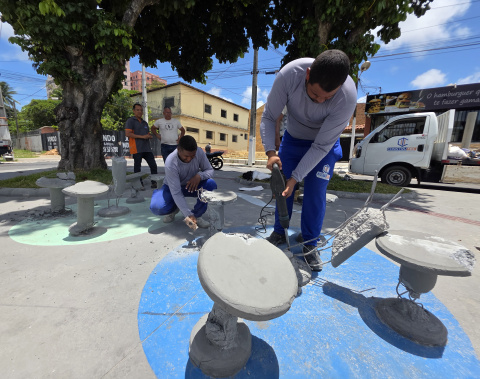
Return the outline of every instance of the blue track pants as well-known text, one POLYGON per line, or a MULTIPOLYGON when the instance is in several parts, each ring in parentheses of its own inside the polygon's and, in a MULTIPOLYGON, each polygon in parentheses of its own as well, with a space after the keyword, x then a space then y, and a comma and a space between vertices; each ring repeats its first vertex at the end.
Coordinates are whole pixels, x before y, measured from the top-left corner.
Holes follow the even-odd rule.
MULTIPOLYGON (((176 208, 175 202, 168 186, 165 184, 159 189, 154 191, 151 200, 150 210, 156 215, 165 215, 173 212, 176 208)), ((206 212, 208 204, 201 201, 197 200, 192 212, 196 218, 201 217, 206 212)), ((217 188, 216 182, 212 179, 205 180, 202 180, 199 184, 198 189, 202 188, 208 191, 212 191, 217 188)), ((182 188, 182 192, 185 197, 198 197, 198 190, 193 192, 189 192, 184 188, 182 188)))
MULTIPOLYGON (((304 179, 304 193, 301 217, 301 229, 304 241, 314 239, 320 235, 326 208, 326 192, 329 181, 333 173, 335 164, 342 156, 342 150, 338 139, 330 151, 319 163, 304 179)), ((295 139, 285 131, 278 154, 282 163, 282 170, 287 179, 290 178, 292 173, 311 145, 313 141, 295 139)), ((284 230, 281 226, 279 220, 278 212, 276 209, 274 230, 279 234, 284 235, 284 230)), ((287 207, 291 219, 294 198, 293 193, 287 200, 287 207)), ((315 240, 306 244, 309 245, 317 245, 315 240)))

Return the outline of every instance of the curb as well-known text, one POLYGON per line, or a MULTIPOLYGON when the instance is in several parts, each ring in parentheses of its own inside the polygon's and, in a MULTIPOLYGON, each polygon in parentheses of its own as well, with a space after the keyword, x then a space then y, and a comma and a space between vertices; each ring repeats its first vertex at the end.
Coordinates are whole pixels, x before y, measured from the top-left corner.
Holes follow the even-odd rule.
MULTIPOLYGON (((327 193, 337 196, 338 198, 355 199, 366 200, 370 194, 368 193, 355 193, 351 192, 339 191, 327 190, 327 193)), ((265 189, 270 189, 270 184, 261 182, 250 181, 240 178, 235 178, 235 181, 243 185, 251 187, 257 186, 261 186, 265 189)), ((390 200, 395 194, 390 194, 374 193, 373 200, 390 200)), ((410 189, 411 191, 410 193, 402 194, 400 198, 409 199, 413 199, 417 197, 417 193, 410 189)))
POLYGON ((0 188, 0 196, 23 197, 48 197, 50 196, 50 192, 48 188, 37 188, 39 189, 31 188, 0 188))

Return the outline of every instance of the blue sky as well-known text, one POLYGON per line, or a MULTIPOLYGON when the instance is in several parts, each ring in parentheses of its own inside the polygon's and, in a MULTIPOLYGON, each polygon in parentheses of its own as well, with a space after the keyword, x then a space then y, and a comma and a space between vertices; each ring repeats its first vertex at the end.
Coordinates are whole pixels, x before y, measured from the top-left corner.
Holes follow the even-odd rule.
MULTIPOLYGON (((371 94, 445 86, 452 83, 461 84, 480 83, 480 0, 434 0, 431 10, 421 19, 411 15, 400 26, 403 34, 400 38, 382 46, 376 56, 371 59, 371 67, 361 75, 358 96, 359 100, 363 101, 367 93, 371 94)), ((14 98, 23 106, 33 99, 46 99, 45 77, 36 74, 27 56, 19 47, 8 42, 8 37, 12 36, 13 31, 10 25, 3 23, 0 30, 0 81, 6 81, 17 93, 14 98)), ((250 52, 233 64, 221 64, 215 63, 212 71, 208 73, 208 80, 206 86, 195 82, 189 83, 200 89, 250 109, 252 79, 253 53, 250 52)), ((275 49, 271 45, 268 50, 259 50, 259 67, 257 99, 258 107, 265 102, 275 76, 264 73, 280 69, 284 48, 275 49)), ((166 79, 168 83, 182 81, 171 68, 169 63, 159 63, 157 68, 146 68, 147 71, 166 79)), ((142 70, 136 58, 131 60, 131 71, 142 70)))

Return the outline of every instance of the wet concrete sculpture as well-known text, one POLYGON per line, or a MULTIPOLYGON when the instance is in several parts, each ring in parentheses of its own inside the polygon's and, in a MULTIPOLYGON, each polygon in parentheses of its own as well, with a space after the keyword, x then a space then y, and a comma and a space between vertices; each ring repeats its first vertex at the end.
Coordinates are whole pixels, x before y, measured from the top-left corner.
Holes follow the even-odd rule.
POLYGON ((218 232, 223 230, 225 222, 224 209, 225 204, 233 203, 237 199, 237 195, 234 191, 216 190, 214 191, 202 191, 199 195, 200 200, 208 203, 208 207, 207 211, 209 218, 210 225, 209 230, 210 236, 211 236, 218 232))
POLYGON ((94 227, 94 198, 108 192, 110 187, 102 183, 93 181, 84 181, 63 189, 63 193, 69 196, 76 197, 77 199, 77 221, 69 227, 70 235, 75 236, 87 233, 94 227))
POLYGON ((375 311, 381 321, 401 335, 419 344, 427 346, 443 346, 447 344, 448 331, 439 319, 416 302, 422 293, 427 293, 434 288, 438 275, 457 276, 470 276, 475 263, 475 256, 464 247, 454 242, 417 231, 401 231, 390 231, 376 238, 376 245, 383 254, 400 264, 399 284, 397 286, 398 297, 385 299, 377 303, 375 311), (407 289, 403 294, 399 293, 400 283, 407 289), (407 292, 410 299, 400 297, 407 292))
POLYGON ((143 196, 139 195, 139 191, 142 187, 142 185, 140 179, 144 174, 142 172, 138 172, 132 174, 126 175, 126 182, 130 184, 131 188, 131 194, 129 198, 127 198, 126 203, 132 204, 137 203, 144 202, 145 200, 143 196))
POLYGON ((200 319, 193 329, 190 337, 189 356, 192 363, 201 369, 204 374, 215 377, 232 377, 244 367, 251 354, 251 335, 248 327, 239 317, 254 321, 265 321, 279 317, 288 311, 297 293, 298 283, 294 270, 288 258, 276 247, 266 241, 243 234, 231 234, 217 233, 204 244, 199 254, 197 270, 201 285, 210 298, 215 302, 211 312, 200 319))
POLYGON ((157 188, 160 188, 162 184, 164 179, 164 175, 158 174, 151 174, 149 177, 152 182, 156 182, 157 186, 157 188))
POLYGON ((112 172, 113 184, 112 189, 115 196, 115 205, 110 206, 110 200, 108 200, 108 204, 106 208, 103 208, 98 211, 98 215, 102 217, 116 217, 127 214, 131 210, 125 206, 119 206, 119 200, 125 190, 126 184, 126 179, 127 163, 125 157, 120 157, 116 156, 112 158, 112 172))
POLYGON ((75 184, 75 175, 72 171, 68 173, 58 173, 56 178, 52 178, 42 177, 36 180, 36 185, 45 188, 49 188, 51 204, 51 212, 61 212, 65 211, 65 196, 61 189, 71 186, 75 184))

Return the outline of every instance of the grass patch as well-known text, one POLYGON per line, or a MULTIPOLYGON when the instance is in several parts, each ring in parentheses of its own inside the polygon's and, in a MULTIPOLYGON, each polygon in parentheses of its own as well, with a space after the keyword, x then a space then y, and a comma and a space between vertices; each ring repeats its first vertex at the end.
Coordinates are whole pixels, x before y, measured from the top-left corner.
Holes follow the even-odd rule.
MULTIPOLYGON (((358 193, 370 193, 373 181, 353 179, 349 180, 345 180, 339 175, 334 173, 326 190, 339 191, 358 193)), ((400 187, 390 185, 382 183, 378 181, 375 189, 375 193, 388 194, 396 194, 400 189, 400 187)), ((412 192, 406 188, 403 193, 407 193, 412 192)))
MULTIPOLYGON (((56 170, 50 170, 23 176, 18 176, 10 179, 0 180, 0 188, 40 188, 35 184, 36 180, 42 177, 55 178, 58 171, 56 170)), ((82 182, 80 181, 90 180, 100 182, 108 185, 112 183, 112 174, 110 170, 96 169, 97 170, 83 171, 75 171, 76 182, 82 182)))
MULTIPOLYGON (((372 181, 364 180, 353 179, 349 180, 344 180, 343 177, 335 173, 334 173, 328 185, 327 190, 336 191, 340 191, 358 193, 370 193, 372 184, 372 181)), ((390 194, 395 194, 401 189, 398 187, 382 183, 378 181, 376 186, 375 193, 390 194)), ((261 180, 255 180, 255 182, 262 183, 269 183, 271 179, 265 179, 261 180)), ((406 188, 403 193, 407 193, 412 192, 406 188)), ((300 184, 301 187, 303 187, 303 180, 300 184)))

